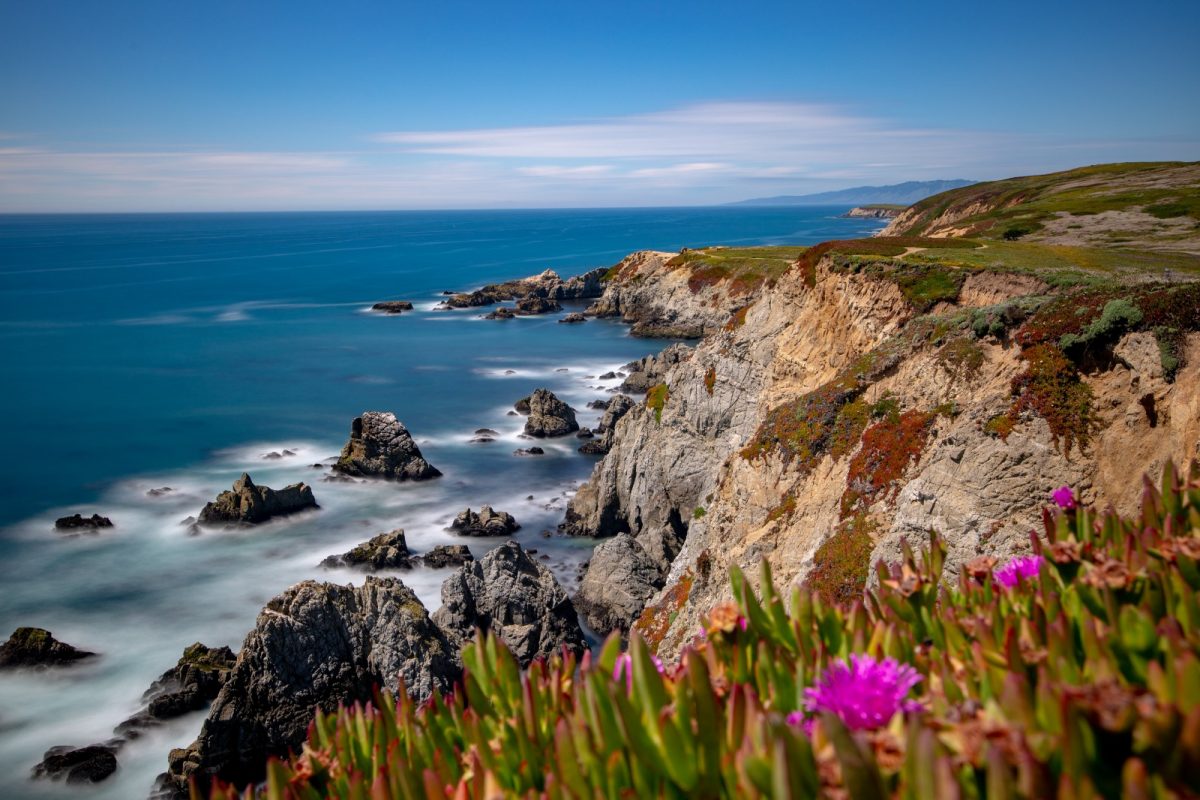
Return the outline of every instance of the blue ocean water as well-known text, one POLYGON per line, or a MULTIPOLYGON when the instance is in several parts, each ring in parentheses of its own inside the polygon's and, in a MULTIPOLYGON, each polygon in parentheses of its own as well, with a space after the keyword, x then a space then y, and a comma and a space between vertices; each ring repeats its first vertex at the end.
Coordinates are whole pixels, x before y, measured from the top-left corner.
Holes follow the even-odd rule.
MULTIPOLYGON (((46 627, 62 640, 104 654, 92 663, 65 672, 0 675, 0 797, 62 796, 65 786, 28 781, 28 771, 50 745, 102 742, 117 723, 137 710, 141 693, 193 641, 238 646, 265 600, 302 578, 360 581, 358 573, 322 570, 317 562, 381 531, 403 526, 416 552, 453 539, 443 529, 457 510, 486 503, 513 513, 524 525, 518 537, 542 556, 569 587, 591 544, 541 536, 561 520, 566 498, 595 462, 575 452, 575 439, 550 443, 543 458, 515 458, 522 419, 507 416, 512 402, 540 386, 549 387, 581 411, 581 425, 596 421, 584 404, 609 388, 593 376, 661 348, 665 343, 634 339, 618 321, 559 326, 556 315, 500 322, 480 320, 478 313, 433 310, 442 293, 553 269, 564 276, 617 261, 632 250, 747 244, 803 244, 870 233, 879 222, 837 218, 843 207, 519 211, 49 216, 0 216, 0 358, 6 378, 0 409, 6 457, 0 465, 0 635, 22 624, 46 627), (326 483, 311 465, 336 455, 356 414, 372 409, 396 411, 445 478, 417 485, 326 483), (322 510, 245 531, 188 536, 179 524, 244 471, 270 486, 310 481, 322 510), (117 527, 94 537, 65 538, 52 531, 53 518, 76 511, 109 515, 117 527), (381 299, 411 299, 418 310, 400 317, 369 313, 366 307, 381 299), (501 431, 500 441, 485 446, 467 442, 480 426, 501 431), (294 457, 264 459, 288 449, 294 457)), ((145 796, 169 749, 192 740, 203 714, 175 721, 123 750, 117 775, 84 795, 116 798, 145 796)), ((418 570, 401 575, 433 609, 445 571, 418 570)), ((480 556, 488 543, 470 542, 480 556)))

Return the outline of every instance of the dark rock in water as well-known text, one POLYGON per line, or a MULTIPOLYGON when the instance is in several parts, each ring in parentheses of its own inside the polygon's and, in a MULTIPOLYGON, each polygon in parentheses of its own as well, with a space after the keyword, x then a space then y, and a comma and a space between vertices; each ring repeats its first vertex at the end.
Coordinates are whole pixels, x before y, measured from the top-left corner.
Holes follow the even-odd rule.
POLYGON ((397 579, 368 576, 360 588, 305 580, 269 602, 256 621, 196 740, 190 747, 170 751, 168 772, 159 778, 160 791, 187 794, 189 778, 195 777, 202 797, 214 776, 241 787, 263 779, 267 757, 299 750, 316 709, 333 711, 341 704, 369 700, 375 686, 397 693, 401 678, 411 696, 418 700, 449 690, 462 671, 456 653, 413 592, 397 579))
POLYGON ((529 417, 526 421, 524 432, 530 436, 541 437, 552 437, 565 435, 580 429, 573 410, 547 389, 538 389, 529 397, 529 417))
POLYGON ((308 509, 318 507, 310 487, 303 483, 294 484, 277 491, 268 487, 255 485, 247 473, 243 473, 234 483, 231 490, 223 492, 213 501, 207 504, 199 514, 198 521, 199 525, 258 524, 273 517, 287 515, 308 509))
POLYGON ((591 429, 586 427, 582 427, 576 434, 576 438, 583 439, 591 439, 595 437, 591 429))
POLYGON ((413 311, 413 303, 406 301, 383 301, 372 304, 372 310, 379 311, 389 314, 399 314, 404 311, 413 311))
POLYGON ((320 565, 329 568, 346 566, 377 570, 386 569, 407 569, 413 566, 410 554, 406 546, 405 535, 403 529, 396 529, 390 532, 379 534, 368 541, 357 546, 345 554, 328 556, 320 565))
POLYGON ((114 527, 110 519, 94 513, 91 517, 84 517, 80 514, 76 514, 56 519, 54 527, 58 530, 81 531, 95 531, 102 528, 109 528, 114 527))
POLYGON ((512 375, 516 374, 516 371, 511 369, 507 369, 504 374, 507 375, 512 375))
POLYGON ((495 309, 484 316, 485 319, 511 319, 517 315, 512 308, 502 306, 495 309))
POLYGON ((528 415, 530 412, 530 406, 531 396, 527 396, 522 398, 514 403, 514 408, 517 413, 524 415, 528 415))
POLYGON ((265 460, 279 460, 285 457, 281 453, 273 451, 261 456, 265 460))
POLYGON ((146 492, 147 496, 154 497, 159 497, 173 492, 172 487, 165 486, 158 488, 152 488, 146 492))
POLYGON ((621 534, 595 547, 579 591, 573 601, 590 628, 602 636, 618 629, 624 636, 643 610, 646 602, 664 585, 664 576, 659 566, 634 538, 628 534, 621 534))
POLYGON ((616 373, 612 371, 599 375, 599 380, 610 380, 615 379, 618 377, 616 373))
POLYGON ((486 436, 477 436, 470 439, 468 443, 491 443, 495 441, 494 437, 486 436))
POLYGON ((611 402, 611 399, 598 399, 590 401, 587 405, 588 408, 599 410, 603 410, 607 409, 611 402))
POLYGON ((0 647, 0 668, 33 667, 42 667, 66 665, 97 655, 94 653, 80 650, 72 646, 54 639, 50 632, 44 629, 32 627, 22 627, 16 629, 7 641, 0 647))
POLYGON ((311 470, 312 469, 322 469, 326 466, 325 465, 320 463, 314 463, 310 465, 311 470))
POLYGON ((439 545, 420 558, 425 567, 436 568, 459 566, 475 559, 466 545, 439 545))
POLYGON ((596 430, 597 438, 582 445, 578 450, 582 453, 596 455, 606 454, 611 448, 614 440, 616 423, 634 407, 634 401, 626 395, 617 394, 610 400, 603 416, 596 430))
POLYGON ((227 647, 211 648, 197 642, 186 648, 176 665, 162 674, 144 694, 142 700, 148 704, 142 711, 118 725, 114 733, 134 739, 144 730, 187 713, 203 709, 216 698, 236 660, 232 650, 227 647))
POLYGON ((78 748, 62 746, 52 748, 45 753, 43 761, 34 767, 33 777, 38 778, 64 779, 69 784, 84 784, 100 782, 114 773, 118 766, 115 754, 117 747, 101 744, 95 744, 78 748))
POLYGON ((475 431, 475 435, 493 436, 497 436, 498 432, 489 428, 480 428, 475 431))
POLYGON ((576 312, 572 312, 557 321, 561 324, 574 324, 586 322, 586 318, 582 313, 576 312))
POLYGON ((514 455, 519 456, 537 456, 544 455, 544 450, 539 447, 535 446, 525 449, 520 449, 514 450, 514 455))
POLYGON ((405 426, 390 412, 369 412, 353 420, 350 439, 343 449, 338 461, 333 467, 335 471, 354 476, 374 476, 397 480, 422 480, 439 477, 442 473, 426 461, 405 426))
POLYGON ((564 646, 581 653, 585 645, 575 609, 566 593, 546 567, 531 559, 517 543, 510 541, 492 550, 480 561, 468 563, 443 583, 441 594, 443 605, 432 617, 453 644, 460 645, 470 640, 476 628, 490 629, 507 645, 522 667, 526 667, 536 658, 547 658, 564 646))
POLYGON ((552 298, 531 295, 517 300, 516 305, 516 313, 520 315, 538 315, 557 311, 561 310, 561 306, 558 301, 552 298))
POLYGON ((469 508, 458 514, 451 524, 449 529, 461 535, 474 536, 505 536, 520 529, 520 525, 510 513, 494 511, 490 506, 482 506, 478 514, 469 508))
POLYGON ((518 412, 514 410, 511 410, 507 412, 506 416, 519 416, 518 412))

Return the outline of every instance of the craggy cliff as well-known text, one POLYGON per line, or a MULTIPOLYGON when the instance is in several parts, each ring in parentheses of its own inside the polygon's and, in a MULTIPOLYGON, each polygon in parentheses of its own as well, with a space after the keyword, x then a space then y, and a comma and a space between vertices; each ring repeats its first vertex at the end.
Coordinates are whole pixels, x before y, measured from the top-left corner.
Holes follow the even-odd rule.
POLYGON ((768 263, 770 248, 635 254, 610 271, 605 295, 592 307, 621 315, 636 326, 704 336, 692 350, 676 351, 660 367, 661 378, 615 426, 611 448, 570 504, 563 530, 574 535, 613 537, 597 549, 577 603, 593 625, 636 629, 665 657, 673 657, 698 633, 702 614, 729 595, 728 567, 736 564, 755 576, 759 559, 768 558, 778 580, 804 582, 831 597, 850 598, 871 579, 874 562, 900 560, 902 541, 919 542, 931 527, 946 536, 949 575, 980 555, 1001 558, 1027 550, 1051 490, 1068 483, 1087 501, 1109 497, 1121 513, 1133 513, 1141 492, 1128 476, 1158 473, 1168 458, 1182 464, 1200 456, 1200 287, 1200 262, 1178 254, 1129 257, 1109 251, 910 237, 837 242, 773 254, 787 264, 768 263), (1154 282, 1167 266, 1170 282, 1154 282))

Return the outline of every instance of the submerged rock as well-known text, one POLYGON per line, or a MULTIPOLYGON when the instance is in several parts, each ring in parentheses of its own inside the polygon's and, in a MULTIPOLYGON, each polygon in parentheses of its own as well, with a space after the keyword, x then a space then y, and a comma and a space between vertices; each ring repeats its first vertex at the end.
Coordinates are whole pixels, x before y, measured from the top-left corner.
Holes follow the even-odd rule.
POLYGON ((58 530, 63 530, 81 532, 96 531, 102 528, 115 527, 110 519, 95 513, 89 517, 85 517, 77 513, 56 519, 54 527, 58 530))
POLYGON ((383 301, 372 304, 372 310, 378 311, 389 314, 399 314, 404 311, 413 311, 413 303, 406 301, 383 301))
POLYGON ((116 747, 104 744, 96 744, 78 748, 63 746, 51 748, 44 755, 43 761, 34 767, 33 777, 38 778, 65 779, 66 783, 75 784, 98 783, 111 775, 117 770, 116 747))
POLYGON ((589 626, 602 636, 618 629, 624 636, 641 613, 646 603, 665 583, 661 568, 631 535, 621 534, 600 544, 593 552, 574 603, 589 626))
POLYGON ((303 483, 292 484, 277 491, 268 487, 255 485, 248 473, 243 473, 234 483, 231 490, 223 492, 213 501, 208 503, 200 512, 198 520, 199 525, 248 524, 258 524, 273 517, 287 515, 308 509, 318 507, 310 487, 303 483))
POLYGON ((528 448, 518 448, 512 453, 517 456, 539 456, 544 455, 544 450, 540 447, 535 446, 528 448))
POLYGON ((332 711, 341 704, 368 700, 376 686, 397 693, 402 685, 418 701, 449 689, 462 671, 455 651, 412 591, 397 579, 368 577, 360 588, 308 581, 295 585, 268 603, 248 637, 195 742, 187 748, 170 751, 168 772, 160 777, 160 787, 167 792, 187 792, 189 778, 195 778, 202 795, 214 776, 241 787, 263 779, 267 757, 299 749, 316 709, 332 711))
POLYGON ((529 415, 524 430, 527 435, 538 437, 552 437, 565 435, 580 429, 573 409, 547 389, 542 388, 535 391, 528 400, 529 415))
POLYGON ((114 733, 136 739, 142 730, 156 726, 162 721, 175 718, 187 713, 203 709, 216 698, 236 660, 234 653, 227 647, 211 648, 198 642, 186 648, 176 665, 162 674, 144 694, 142 699, 147 705, 142 711, 118 725, 114 733))
POLYGON ((441 595, 443 604, 432 618, 457 647, 473 638, 476 627, 491 630, 507 645, 523 668, 537 658, 547 658, 564 647, 581 652, 585 645, 575 609, 565 591, 546 567, 531 559, 519 544, 510 541, 492 550, 480 561, 467 564, 443 583, 441 595))
POLYGON ((437 477, 443 474, 426 461, 407 429, 391 412, 379 412, 367 411, 353 421, 351 435, 338 460, 332 467, 335 471, 354 476, 374 476, 397 480, 422 480, 437 477))
POLYGON ((389 569, 407 569, 413 566, 411 555, 406 546, 405 533, 401 528, 389 532, 381 533, 341 555, 332 555, 323 560, 321 565, 328 568, 345 566, 376 570, 389 569))
POLYGON ((494 511, 490 506, 482 506, 478 514, 468 508, 459 514, 451 524, 449 529, 462 535, 471 536, 505 536, 520 529, 520 525, 510 513, 494 511))
POLYGON ((475 559, 466 545, 439 545, 420 558, 425 567, 440 568, 455 566, 460 566, 475 559))
POLYGON ((0 668, 61 666, 73 663, 83 659, 94 657, 95 653, 80 650, 68 644, 56 640, 48 630, 32 627, 22 627, 16 629, 7 641, 0 647, 0 668))

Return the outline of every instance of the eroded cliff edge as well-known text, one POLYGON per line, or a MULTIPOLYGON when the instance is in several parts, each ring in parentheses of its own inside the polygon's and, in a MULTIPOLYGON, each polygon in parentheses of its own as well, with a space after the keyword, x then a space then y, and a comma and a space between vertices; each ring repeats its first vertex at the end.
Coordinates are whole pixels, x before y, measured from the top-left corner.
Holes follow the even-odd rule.
MULTIPOLYGON (((1200 455, 1200 287, 1178 269, 1171 283, 1152 283, 1161 270, 1117 263, 1100 251, 1073 256, 1029 246, 967 241, 874 239, 777 253, 787 267, 760 268, 769 248, 746 251, 693 251, 679 255, 637 254, 610 271, 608 288, 595 307, 619 309, 632 324, 684 323, 705 336, 692 350, 661 365, 661 380, 615 427, 612 447, 570 505, 564 530, 602 538, 627 533, 661 572, 662 589, 651 596, 634 627, 665 656, 674 656, 698 632, 701 615, 728 594, 728 568, 736 563, 752 576, 761 557, 769 559, 778 579, 805 582, 835 594, 861 588, 876 560, 898 560, 902 539, 918 540, 931 526, 944 534, 951 548, 949 574, 980 554, 1001 557, 1027 549, 1030 531, 1040 526, 1041 501, 1057 486, 1070 483, 1087 501, 1102 495, 1130 514, 1141 494, 1129 475, 1157 473, 1168 457, 1182 464, 1200 455)), ((649 591, 642 554, 636 550, 642 593, 649 591)), ((593 570, 614 569, 614 558, 595 558, 593 570)), ((613 603, 629 616, 627 592, 613 603)), ((604 588, 604 574, 584 583, 604 588)))

